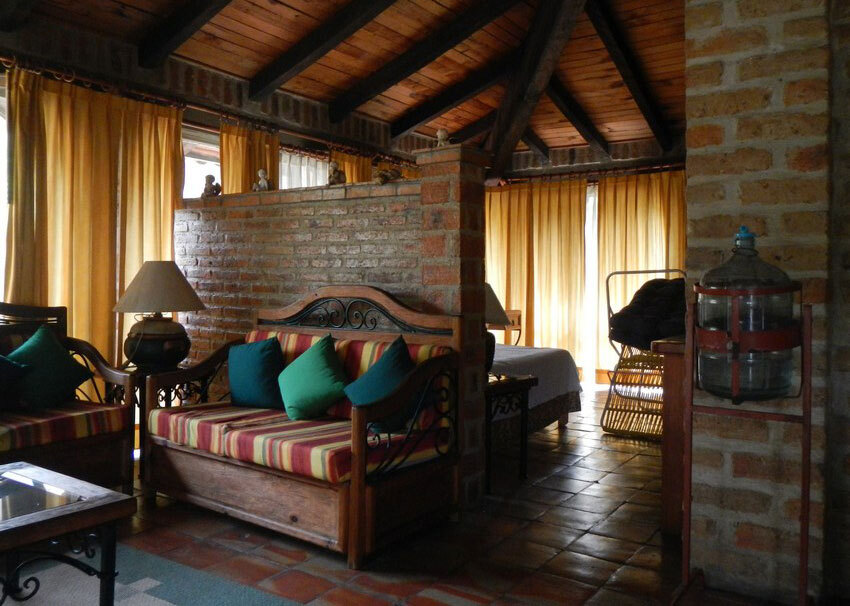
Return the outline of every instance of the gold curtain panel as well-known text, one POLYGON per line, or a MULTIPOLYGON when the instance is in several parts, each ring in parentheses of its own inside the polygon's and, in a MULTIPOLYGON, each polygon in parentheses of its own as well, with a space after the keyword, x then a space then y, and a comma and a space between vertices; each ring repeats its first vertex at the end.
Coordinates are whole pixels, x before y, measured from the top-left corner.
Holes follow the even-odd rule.
POLYGON ((345 153, 337 150, 331 150, 329 161, 338 163, 340 169, 344 171, 346 176, 346 183, 352 183, 367 182, 372 180, 372 162, 371 157, 357 155, 345 153))
POLYGON ((252 186, 256 182, 259 169, 265 169, 275 189, 280 187, 280 142, 277 134, 222 122, 220 128, 220 149, 222 188, 224 194, 242 193, 252 191, 252 186))

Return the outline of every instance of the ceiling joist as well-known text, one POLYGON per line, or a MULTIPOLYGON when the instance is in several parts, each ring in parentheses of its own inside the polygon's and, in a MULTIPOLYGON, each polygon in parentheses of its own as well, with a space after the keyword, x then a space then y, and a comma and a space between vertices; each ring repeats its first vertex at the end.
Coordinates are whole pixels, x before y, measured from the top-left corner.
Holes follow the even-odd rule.
POLYGON ((154 28, 148 36, 139 44, 138 57, 140 66, 146 68, 153 68, 161 66, 172 52, 173 52, 186 41, 230 2, 230 0, 190 0, 182 5, 154 28))
POLYGON ((563 115, 574 127, 590 146, 598 150, 610 159, 608 143, 594 125, 583 109, 557 77, 553 75, 546 90, 547 95, 563 115))
POLYGON ((663 150, 669 150, 672 145, 672 138, 660 111, 651 96, 643 74, 633 53, 629 51, 625 38, 616 23, 604 0, 588 0, 585 10, 596 31, 606 48, 650 129, 663 150))
POLYGON ((522 135, 521 139, 533 152, 539 156, 544 165, 548 165, 550 163, 549 154, 549 148, 545 143, 533 129, 529 127, 522 135))
POLYGON ((396 0, 353 0, 265 67, 249 81, 249 98, 254 101, 260 101, 270 95, 282 85, 304 70, 376 17, 396 0))
POLYGON ((496 111, 494 110, 483 117, 453 132, 449 136, 449 140, 453 143, 463 143, 490 130, 495 122, 496 115, 496 111))
POLYGON ((5 32, 11 32, 19 28, 26 22, 38 0, 6 0, 0 4, 0 31, 5 32))
POLYGON ((491 87, 506 76, 511 69, 517 58, 517 54, 511 54, 496 61, 473 73, 463 80, 450 86, 434 97, 415 107, 391 123, 391 137, 395 138, 405 135, 421 125, 425 124, 474 97, 491 87))
POLYGON ((395 58, 341 94, 329 104, 329 115, 331 122, 338 123, 358 107, 424 67, 517 4, 521 0, 482 0, 453 21, 438 28, 432 35, 395 58))
POLYGON ((548 85, 566 43, 570 37, 577 18, 584 8, 585 0, 547 0, 539 5, 527 37, 523 45, 522 55, 519 66, 512 76, 497 113, 496 120, 488 140, 494 156, 489 180, 498 179, 510 165, 512 153, 528 126, 530 118, 541 96, 548 85))

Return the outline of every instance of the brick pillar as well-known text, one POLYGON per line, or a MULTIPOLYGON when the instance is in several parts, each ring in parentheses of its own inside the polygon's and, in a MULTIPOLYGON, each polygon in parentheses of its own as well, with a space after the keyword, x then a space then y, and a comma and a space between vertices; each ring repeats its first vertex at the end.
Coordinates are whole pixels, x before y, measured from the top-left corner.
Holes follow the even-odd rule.
POLYGON ((490 156, 476 148, 453 145, 416 152, 417 163, 421 168, 422 242, 422 284, 429 302, 441 312, 462 315, 462 341, 460 381, 461 500, 466 505, 472 504, 481 496, 484 465, 483 440, 484 406, 484 330, 483 321, 484 299, 484 172, 490 156))

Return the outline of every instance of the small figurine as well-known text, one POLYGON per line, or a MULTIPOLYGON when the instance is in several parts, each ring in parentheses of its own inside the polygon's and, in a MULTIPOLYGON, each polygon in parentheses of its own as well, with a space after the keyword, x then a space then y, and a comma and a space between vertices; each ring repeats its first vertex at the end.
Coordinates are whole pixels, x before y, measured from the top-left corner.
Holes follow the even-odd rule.
POLYGON ((215 182, 215 175, 205 175, 205 184, 203 192, 200 198, 205 198, 212 197, 220 195, 222 190, 221 185, 215 182))
POLYGON ((268 178, 267 172, 264 168, 258 169, 258 181, 252 185, 252 191, 269 191, 273 189, 273 184, 268 178))
POLYGON ((338 163, 334 161, 329 162, 328 185, 342 184, 346 184, 346 176, 344 171, 340 169, 338 163))
POLYGON ((436 147, 443 147, 449 145, 449 134, 447 130, 443 128, 439 128, 436 133, 437 140, 436 147))
POLYGON ((401 173, 398 169, 394 168, 387 169, 378 171, 375 180, 376 183, 384 184, 388 182, 397 180, 401 177, 401 173))

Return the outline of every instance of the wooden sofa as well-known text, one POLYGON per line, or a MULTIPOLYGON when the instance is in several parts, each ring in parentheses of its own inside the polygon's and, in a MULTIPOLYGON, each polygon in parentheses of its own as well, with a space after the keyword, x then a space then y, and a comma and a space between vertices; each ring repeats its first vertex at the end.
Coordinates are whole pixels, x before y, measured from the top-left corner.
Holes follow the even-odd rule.
MULTIPOLYGON (((402 334, 410 351, 431 351, 393 394, 376 404, 350 408, 350 419, 328 418, 321 430, 342 426, 348 441, 334 452, 350 456, 350 472, 329 478, 295 469, 293 464, 265 460, 285 447, 262 447, 263 455, 243 456, 239 449, 260 439, 278 440, 276 429, 284 431, 293 424, 281 410, 245 412, 227 404, 196 404, 209 400, 211 383, 226 363, 229 347, 244 340, 230 342, 197 365, 184 370, 149 376, 146 383, 148 428, 145 438, 145 484, 147 492, 157 491, 347 554, 349 566, 355 568, 381 545, 449 513, 458 503, 458 456, 457 371, 461 338, 458 317, 423 313, 408 308, 380 289, 360 286, 327 287, 281 310, 260 311, 248 341, 277 336, 286 352, 296 340, 302 349, 319 336, 331 333, 337 341, 337 354, 349 361, 359 348, 382 347, 402 334), (374 424, 411 404, 416 406, 415 423, 393 435, 374 432, 374 424), (214 411, 216 418, 204 427, 200 419, 214 411), (163 408, 182 401, 181 410, 163 408)), ((310 451, 310 461, 319 458, 310 451)))
POLYGON ((67 336, 67 309, 63 307, 38 307, 0 303, 0 355, 6 355, 24 342, 43 324, 51 327, 76 360, 89 368, 96 376, 79 387, 74 400, 65 406, 41 410, 19 409, 0 410, 0 464, 18 461, 24 461, 106 487, 120 486, 125 493, 132 494, 132 463, 134 394, 135 384, 133 375, 110 365, 93 345, 67 336))

